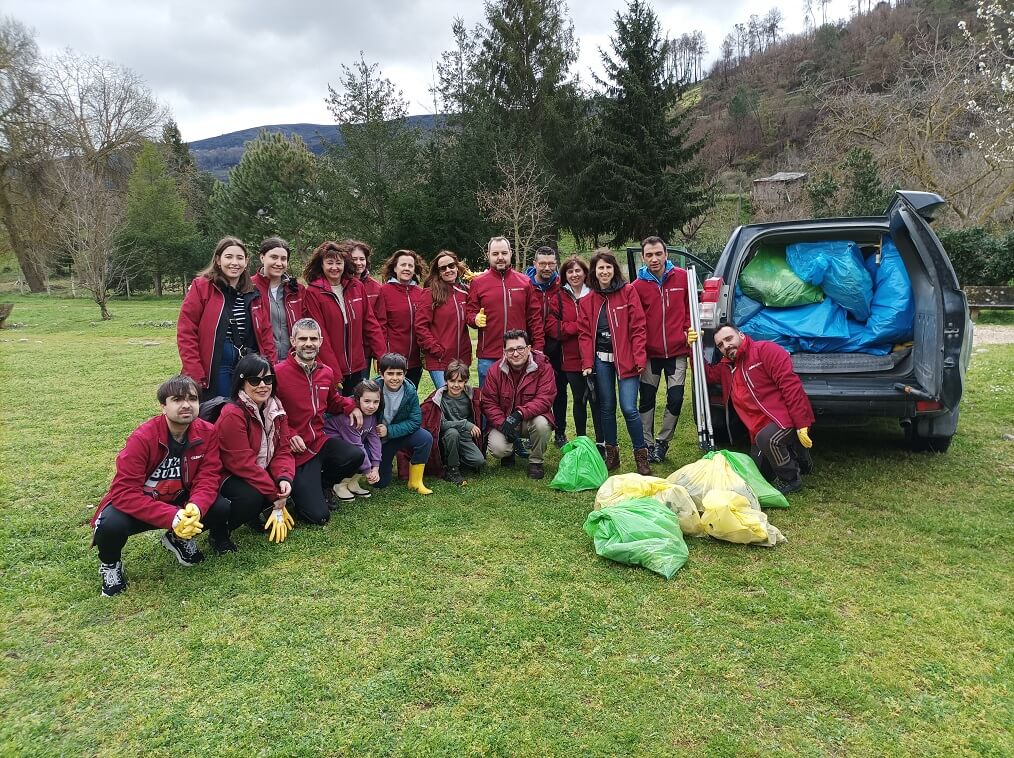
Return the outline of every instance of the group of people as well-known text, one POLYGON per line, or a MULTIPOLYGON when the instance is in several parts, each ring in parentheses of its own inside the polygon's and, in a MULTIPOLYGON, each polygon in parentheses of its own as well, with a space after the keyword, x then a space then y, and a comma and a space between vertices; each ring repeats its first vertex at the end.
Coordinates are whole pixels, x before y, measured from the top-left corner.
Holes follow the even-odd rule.
MULTIPOLYGON (((156 394, 162 413, 133 431, 117 459, 115 476, 93 519, 103 595, 115 595, 127 588, 120 552, 131 534, 165 528, 161 543, 186 567, 204 560, 194 538, 206 529, 217 554, 237 550, 230 533, 245 523, 280 543, 296 522, 289 508, 306 523, 324 525, 339 502, 372 496, 361 480, 380 489, 391 483, 395 458, 411 492, 428 495, 424 470, 459 486, 485 466, 487 453, 507 468, 524 455, 530 479, 544 478, 544 456, 551 437, 564 446, 569 387, 576 434, 586 435, 589 409, 597 442, 609 471, 620 466, 616 417, 617 400, 630 437, 637 471, 648 476, 651 464, 665 459, 682 407, 690 346, 697 336, 690 327, 686 272, 668 260, 664 239, 650 236, 641 244, 643 263, 634 282, 628 284, 612 251, 596 249, 589 263, 574 255, 561 263, 554 247, 539 247, 528 273, 513 270, 510 241, 498 236, 487 243, 488 270, 474 276, 454 252, 440 250, 428 267, 414 250, 398 250, 383 264, 383 284, 370 276, 371 246, 359 241, 325 242, 313 250, 300 282, 288 273, 289 247, 283 239, 269 238, 260 245, 258 272, 250 276, 247 250, 240 240, 228 236, 218 243, 208 267, 198 274, 183 300, 176 333, 183 372, 161 384, 156 394), (656 395, 664 375, 667 405, 658 437, 654 433, 656 395), (424 366, 436 390, 420 404, 418 388, 424 366), (473 357, 471 329, 477 330, 476 385, 469 384, 473 357)), ((758 363, 740 371, 737 355, 771 356, 770 350, 728 326, 716 331, 716 344, 725 357, 720 365, 707 367, 710 381, 721 382, 733 404, 747 403, 755 457, 783 489, 794 491, 809 466, 807 429, 813 418, 798 378, 784 362, 767 360, 777 374, 763 403, 754 401, 758 363), (736 339, 719 338, 730 329, 736 339)))

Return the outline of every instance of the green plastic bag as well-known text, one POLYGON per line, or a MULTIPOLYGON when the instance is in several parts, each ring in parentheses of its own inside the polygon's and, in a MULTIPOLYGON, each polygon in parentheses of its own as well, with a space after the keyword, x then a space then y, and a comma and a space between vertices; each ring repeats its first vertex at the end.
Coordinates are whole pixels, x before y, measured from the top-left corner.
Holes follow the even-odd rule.
POLYGON ((786 261, 784 249, 761 247, 755 256, 740 273, 738 282, 744 294, 770 307, 790 307, 822 302, 825 294, 819 286, 808 284, 793 272, 786 261))
POLYGON ((687 562, 688 552, 676 515, 668 508, 652 498, 635 498, 593 511, 587 517, 583 527, 585 532, 593 538, 596 552, 600 556, 625 564, 642 566, 669 579, 687 562))
POLYGON ((752 458, 746 454, 725 450, 721 450, 706 453, 704 458, 711 459, 716 455, 722 455, 727 461, 732 469, 743 479, 753 492, 762 508, 788 508, 789 504, 785 496, 769 483, 760 472, 752 458))
POLYGON ((550 488, 573 492, 598 488, 608 479, 608 472, 595 444, 587 436, 579 436, 565 444, 561 450, 563 455, 559 464, 557 473, 550 484, 550 488))

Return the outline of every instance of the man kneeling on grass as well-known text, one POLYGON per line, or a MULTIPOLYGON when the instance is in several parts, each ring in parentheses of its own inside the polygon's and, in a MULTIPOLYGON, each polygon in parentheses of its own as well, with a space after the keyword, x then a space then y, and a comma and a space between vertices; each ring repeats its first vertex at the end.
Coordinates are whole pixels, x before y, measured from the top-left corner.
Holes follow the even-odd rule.
POLYGON ((102 500, 92 521, 94 528, 93 543, 99 550, 102 596, 112 596, 126 590, 127 582, 122 568, 121 552, 129 536, 154 529, 167 529, 160 542, 185 567, 196 565, 204 559, 194 539, 206 526, 215 535, 226 528, 230 503, 219 496, 221 469, 218 437, 214 425, 198 418, 199 388, 194 380, 183 374, 165 381, 156 392, 163 414, 144 423, 130 435, 116 460, 116 471, 109 490, 102 500))

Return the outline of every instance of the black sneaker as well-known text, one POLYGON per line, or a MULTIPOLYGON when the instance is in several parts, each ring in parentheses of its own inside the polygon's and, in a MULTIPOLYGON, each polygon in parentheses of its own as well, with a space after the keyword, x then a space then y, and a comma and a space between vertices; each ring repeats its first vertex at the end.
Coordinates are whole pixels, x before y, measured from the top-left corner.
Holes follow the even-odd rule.
POLYGON ((227 553, 233 553, 238 552, 238 546, 233 542, 228 534, 220 536, 212 534, 210 540, 212 547, 216 554, 221 555, 227 553))
POLYGON ((658 454, 658 444, 660 443, 656 443, 648 446, 648 462, 651 464, 657 464, 662 462, 662 458, 658 454))
POLYGON ((511 454, 500 459, 500 468, 513 468, 515 465, 515 454, 511 454))
POLYGON ((204 556, 198 548, 194 539, 184 540, 178 537, 172 531, 167 531, 161 539, 161 543, 167 550, 173 554, 181 565, 188 567, 196 565, 204 560, 204 556))
POLYGON ((561 448, 568 442, 567 438, 565 434, 556 434, 554 439, 554 443, 557 448, 561 448))
POLYGON ((107 597, 111 597, 120 593, 127 589, 127 582, 122 565, 122 560, 112 564, 100 563, 99 570, 100 577, 102 582, 101 595, 107 597))
POLYGON ((444 480, 449 482, 458 486, 463 486, 466 482, 460 471, 457 467, 445 467, 443 475, 444 480))
POLYGON ((665 460, 669 449, 670 443, 657 440, 652 451, 654 458, 649 458, 650 461, 660 463, 665 460))
POLYGON ((802 480, 798 477, 789 482, 778 477, 775 478, 773 485, 776 489, 784 495, 802 491, 802 480))
POLYGON ((333 487, 323 487, 323 498, 330 512, 331 511, 335 511, 339 506, 333 491, 333 487))
POLYGON ((528 458, 530 454, 525 438, 518 438, 514 444, 514 454, 522 458, 528 458))

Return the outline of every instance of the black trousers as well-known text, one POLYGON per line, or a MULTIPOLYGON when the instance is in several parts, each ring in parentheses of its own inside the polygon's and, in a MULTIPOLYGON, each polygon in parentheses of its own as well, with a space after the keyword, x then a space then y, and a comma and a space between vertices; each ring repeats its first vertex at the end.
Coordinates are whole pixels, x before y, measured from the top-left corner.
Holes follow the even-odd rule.
POLYGON ((410 380, 416 388, 418 390, 423 371, 423 366, 406 369, 406 378, 410 380))
POLYGON ((367 369, 351 373, 343 377, 342 384, 341 394, 346 397, 350 397, 353 395, 355 388, 361 381, 367 377, 367 369))
POLYGON ((230 533, 243 524, 256 521, 260 513, 273 506, 273 501, 266 497, 247 481, 237 476, 228 475, 222 483, 220 494, 230 501, 229 513, 225 530, 230 533))
POLYGON ((324 491, 332 488, 334 484, 358 472, 364 458, 363 450, 339 439, 329 438, 316 456, 297 467, 292 487, 292 496, 297 512, 308 522, 320 525, 326 524, 330 517, 330 511, 324 497, 324 491))
POLYGON ((595 442, 602 442, 603 438, 600 429, 600 416, 598 403, 591 400, 587 379, 581 372, 566 372, 565 377, 573 398, 573 414, 575 426, 575 432, 577 436, 585 436, 587 431, 588 406, 590 405, 595 437, 595 442))
POLYGON ((761 472, 769 482, 774 475, 787 482, 793 481, 799 477, 801 472, 801 463, 804 470, 809 471, 812 465, 809 452, 799 443, 795 428, 783 428, 772 422, 759 432, 751 448, 751 455, 761 472))
MULTIPOLYGON (((115 563, 121 560, 122 550, 129 537, 147 531, 155 530, 161 528, 125 513, 111 504, 102 509, 94 532, 93 543, 98 549, 100 561, 104 563, 115 563)), ((228 500, 220 495, 201 520, 205 530, 218 532, 224 528, 227 522, 230 505, 228 500)))
POLYGON ((556 394, 552 406, 555 422, 555 435, 559 437, 565 436, 567 421, 567 408, 568 404, 567 395, 568 380, 565 372, 554 367, 554 372, 556 384, 556 394))

